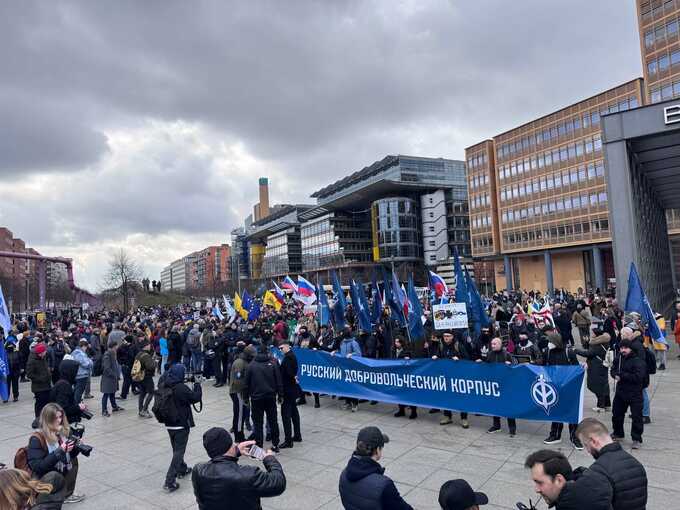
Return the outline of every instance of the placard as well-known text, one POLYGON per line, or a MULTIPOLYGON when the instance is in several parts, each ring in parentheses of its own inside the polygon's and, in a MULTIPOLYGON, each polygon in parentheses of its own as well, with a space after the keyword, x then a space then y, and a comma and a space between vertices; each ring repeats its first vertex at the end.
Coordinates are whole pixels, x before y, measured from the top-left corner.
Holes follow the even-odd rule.
POLYGON ((466 307, 466 303, 449 303, 445 304, 437 304, 433 305, 433 315, 434 325, 436 330, 453 329, 464 329, 468 328, 468 320, 466 307))

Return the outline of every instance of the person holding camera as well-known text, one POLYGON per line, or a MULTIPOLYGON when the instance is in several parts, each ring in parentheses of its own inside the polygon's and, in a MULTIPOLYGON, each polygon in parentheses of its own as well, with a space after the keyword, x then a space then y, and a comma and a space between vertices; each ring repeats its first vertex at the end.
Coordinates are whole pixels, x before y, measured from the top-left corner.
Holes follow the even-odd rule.
MULTIPOLYGON (((191 428, 195 426, 191 406, 202 401, 202 389, 199 382, 193 381, 193 390, 185 384, 185 368, 183 364, 175 364, 170 367, 159 382, 159 390, 163 391, 169 388, 170 398, 160 400, 158 404, 168 408, 163 409, 164 423, 168 432, 173 452, 172 459, 166 475, 165 483, 163 489, 169 493, 178 489, 180 485, 176 482, 176 478, 182 478, 191 473, 191 469, 184 461, 184 456, 191 428)), ((157 408, 154 404, 154 413, 157 408)))
POLYGON ((79 451, 75 440, 70 437, 70 429, 68 419, 64 410, 61 406, 55 403, 48 403, 42 408, 39 420, 39 430, 30 437, 26 454, 27 463, 34 478, 40 479, 49 473, 54 472, 61 474, 64 478, 66 490, 65 503, 76 503, 82 501, 86 496, 74 493, 78 471, 78 462, 77 458, 79 451))
POLYGON ((203 445, 211 461, 195 465, 192 474, 193 490, 200 510, 219 510, 225 507, 225 501, 229 501, 229 508, 241 510, 261 510, 260 498, 273 497, 282 494, 286 487, 286 480, 282 467, 271 450, 263 452, 258 448, 251 450, 255 443, 253 440, 234 444, 232 437, 223 427, 213 427, 203 434, 203 445), (240 466, 237 459, 242 455, 260 459, 265 467, 264 471, 258 467, 250 465, 240 466))

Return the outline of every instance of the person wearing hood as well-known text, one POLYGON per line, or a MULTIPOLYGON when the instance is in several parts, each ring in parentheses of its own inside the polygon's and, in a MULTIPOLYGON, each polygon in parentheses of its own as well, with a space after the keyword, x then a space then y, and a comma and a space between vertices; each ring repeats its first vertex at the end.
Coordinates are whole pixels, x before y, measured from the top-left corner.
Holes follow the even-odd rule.
MULTIPOLYGON (((335 355, 338 351, 341 356, 350 358, 354 355, 358 356, 362 356, 361 347, 352 334, 351 328, 347 325, 342 332, 342 340, 339 346, 339 350, 331 353, 335 355)), ((354 398, 345 398, 346 402, 344 408, 347 410, 351 409, 352 413, 358 411, 358 399, 354 398)))
POLYGON ((168 493, 176 491, 179 487, 176 478, 182 478, 191 473, 191 468, 187 466, 184 460, 184 456, 189 437, 190 429, 195 426, 191 405, 202 401, 202 389, 199 382, 194 382, 192 390, 184 382, 186 369, 183 364, 175 364, 170 367, 161 378, 159 386, 163 385, 171 388, 176 414, 173 420, 164 423, 168 432, 172 449, 172 459, 166 475, 163 490, 168 493))
POLYGON ((382 457, 384 447, 389 441, 388 436, 384 434, 375 426, 364 427, 359 431, 355 450, 346 467, 341 473, 339 481, 339 491, 343 507, 348 510, 413 510, 413 507, 402 498, 392 480, 384 474, 386 470, 378 462, 382 457))
MULTIPOLYGON (((560 334, 553 330, 547 335, 549 343, 543 354, 544 366, 555 366, 578 365, 576 354, 572 349, 565 348, 560 334)), ((564 423, 552 422, 551 429, 549 435, 543 442, 549 445, 560 443, 564 423)), ((575 433, 577 427, 576 423, 569 424, 570 439, 573 446, 578 450, 582 450, 583 446, 575 433)), ((587 346, 588 344, 588 338, 581 336, 581 344, 587 346)))
POLYGON ((644 430, 643 411, 643 390, 649 383, 646 364, 633 349, 633 342, 624 337, 623 332, 619 353, 615 358, 611 368, 611 376, 616 380, 616 387, 612 410, 612 424, 613 428, 612 439, 621 440, 625 437, 624 428, 625 411, 630 407, 632 420, 631 435, 633 442, 632 449, 640 449, 642 442, 642 435, 644 430))
POLYGON ((587 387, 597 398, 597 406, 592 409, 596 412, 604 412, 611 407, 608 368, 604 364, 609 351, 611 338, 609 334, 600 329, 593 330, 593 332, 588 349, 583 349, 575 348, 574 352, 578 355, 586 358, 587 368, 587 387))
POLYGON ((272 450, 278 453, 279 435, 279 429, 277 415, 277 395, 282 401, 283 395, 283 386, 280 371, 276 362, 272 360, 267 345, 260 345, 253 362, 251 362, 246 373, 245 382, 246 392, 251 401, 253 423, 254 427, 253 436, 258 446, 263 447, 263 422, 265 414, 271 432, 272 450))
POLYGON ((237 341, 235 354, 236 358, 231 366, 229 391, 233 406, 233 411, 232 430, 236 441, 241 442, 245 440, 244 430, 244 426, 249 419, 249 408, 245 383, 248 366, 256 355, 255 348, 251 346, 246 347, 244 341, 237 341))
POLYGON ((80 422, 83 410, 87 410, 86 404, 80 404, 75 397, 74 387, 77 375, 80 365, 78 361, 66 359, 62 361, 59 367, 60 378, 52 388, 50 392, 50 401, 59 404, 63 409, 69 422, 80 422))
POLYGON ((90 376, 93 365, 93 360, 89 357, 85 351, 89 345, 88 341, 82 338, 79 342, 77 347, 71 352, 72 359, 77 362, 79 366, 75 379, 74 398, 77 403, 81 402, 84 393, 90 376))
POLYGON ((19 385, 21 374, 22 361, 20 352, 16 348, 16 344, 10 340, 5 343, 5 348, 7 355, 7 360, 9 371, 7 382, 8 388, 11 389, 11 393, 13 396, 13 402, 17 402, 19 398, 19 385))

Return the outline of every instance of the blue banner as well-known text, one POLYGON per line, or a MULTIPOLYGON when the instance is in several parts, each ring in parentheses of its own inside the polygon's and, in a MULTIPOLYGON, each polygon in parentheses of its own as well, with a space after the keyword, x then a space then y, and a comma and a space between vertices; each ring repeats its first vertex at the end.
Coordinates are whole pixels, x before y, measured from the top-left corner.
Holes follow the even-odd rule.
POLYGON ((553 366, 545 367, 527 364, 511 365, 465 361, 418 359, 414 360, 377 360, 359 357, 345 358, 314 350, 296 348, 299 382, 303 390, 377 401, 490 415, 540 421, 577 423, 582 419, 584 370, 579 366, 553 366))

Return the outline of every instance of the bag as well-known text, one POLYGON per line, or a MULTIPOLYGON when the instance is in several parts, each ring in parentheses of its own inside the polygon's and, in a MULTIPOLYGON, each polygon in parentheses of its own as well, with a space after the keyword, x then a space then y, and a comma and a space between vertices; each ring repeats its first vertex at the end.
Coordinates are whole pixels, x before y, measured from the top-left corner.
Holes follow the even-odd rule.
POLYGON ((602 363, 605 368, 611 368, 613 364, 614 360, 614 354, 612 349, 611 348, 607 348, 603 360, 602 358, 602 363))
POLYGON ((647 370, 648 375, 651 375, 655 374, 657 370, 655 354, 649 349, 645 348, 645 359, 647 370))
POLYGON ((154 393, 154 403, 152 407, 152 412, 159 423, 166 424, 173 424, 177 423, 178 417, 178 413, 177 406, 175 401, 173 389, 165 384, 160 382, 158 389, 154 393))
MULTIPOLYGON (((14 468, 22 470, 29 474, 29 476, 32 475, 32 471, 29 466, 27 458, 28 450, 28 445, 18 449, 15 455, 14 460, 14 468)), ((47 446, 46 441, 42 434, 43 433, 36 432, 30 437, 37 437, 39 440, 43 449, 47 450, 47 446)))
POLYGON ((142 382, 145 376, 145 371, 142 366, 140 359, 135 359, 131 371, 131 379, 136 382, 142 382))

